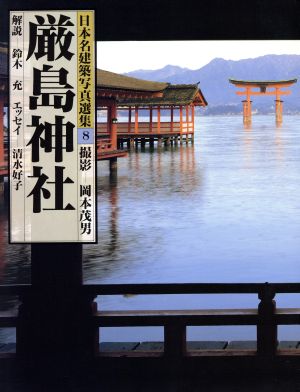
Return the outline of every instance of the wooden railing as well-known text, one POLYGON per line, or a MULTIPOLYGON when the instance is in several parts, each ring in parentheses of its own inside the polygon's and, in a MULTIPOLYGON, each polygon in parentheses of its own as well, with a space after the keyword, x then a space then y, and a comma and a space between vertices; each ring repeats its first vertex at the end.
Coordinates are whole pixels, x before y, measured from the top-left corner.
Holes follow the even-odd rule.
POLYGON ((97 141, 97 152, 99 153, 112 150, 112 146, 111 139, 107 138, 98 138, 97 141))
MULTIPOLYGON (((257 329, 257 355, 262 356, 272 356, 280 354, 277 350, 277 330, 279 325, 287 325, 300 324, 300 308, 277 308, 274 300, 275 294, 288 293, 300 293, 300 283, 275 283, 271 284, 247 283, 223 284, 219 283, 203 284, 185 283, 187 284, 131 284, 85 285, 81 287, 81 295, 87 298, 94 298, 99 296, 133 294, 138 295, 211 294, 257 294, 259 301, 258 306, 254 308, 238 309, 201 309, 169 310, 112 310, 106 311, 98 310, 94 312, 92 324, 93 328, 98 327, 159 326, 164 327, 164 356, 181 357, 186 356, 186 326, 203 326, 254 325, 257 329)), ((0 295, 18 295, 22 296, 27 293, 35 294, 30 286, 22 286, 0 286, 0 295)), ((6 313, 0 313, 0 327, 13 327, 17 325, 18 315, 6 313)))
MULTIPOLYGON (((136 130, 134 121, 130 123, 124 122, 117 122, 117 133, 121 135, 130 135, 134 136, 136 134, 170 134, 175 133, 173 134, 178 134, 193 133, 193 122, 182 122, 182 129, 180 133, 180 122, 173 122, 173 125, 171 125, 171 122, 161 122, 158 126, 158 122, 153 122, 151 125, 150 122, 139 122, 136 130)), ((108 134, 107 123, 97 123, 97 133, 100 134, 104 134, 104 135, 108 134)))
POLYGON ((255 325, 257 329, 257 353, 261 355, 275 355, 277 347, 277 326, 284 324, 300 324, 300 309, 276 309, 274 298, 276 293, 300 293, 300 284, 244 284, 146 284, 124 285, 93 285, 83 287, 92 295, 111 295, 134 294, 138 295, 161 294, 257 294, 260 301, 257 308, 249 309, 170 310, 112 311, 99 311, 94 315, 96 324, 100 327, 117 326, 164 326, 164 354, 174 356, 184 356, 186 352, 186 326, 237 325, 255 325))

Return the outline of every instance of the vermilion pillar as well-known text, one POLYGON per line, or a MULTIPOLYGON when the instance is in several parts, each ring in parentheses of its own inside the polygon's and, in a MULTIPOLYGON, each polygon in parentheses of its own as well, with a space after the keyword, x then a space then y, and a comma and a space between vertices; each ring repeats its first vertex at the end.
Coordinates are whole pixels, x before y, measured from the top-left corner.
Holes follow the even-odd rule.
POLYGON ((138 133, 138 106, 135 106, 135 133, 138 133))
POLYGON ((189 129, 189 107, 187 104, 186 109, 186 120, 187 128, 186 130, 188 133, 189 129))
POLYGON ((171 132, 173 132, 174 126, 174 109, 172 105, 171 107, 171 132))
POLYGON ((282 123, 282 105, 283 101, 281 101, 281 92, 280 88, 277 87, 275 90, 276 91, 275 108, 275 113, 276 123, 282 123))
POLYGON ((182 139, 183 123, 183 112, 182 108, 183 109, 181 105, 180 108, 180 142, 182 145, 182 139))
POLYGON ((279 99, 276 99, 275 102, 275 111, 276 119, 276 123, 282 123, 282 119, 283 107, 283 101, 279 99))
POLYGON ((150 107, 149 116, 150 116, 149 121, 149 129, 151 133, 153 129, 153 111, 152 107, 150 107))
POLYGON ((158 106, 157 111, 157 132, 160 133, 161 129, 160 130, 161 126, 161 122, 160 121, 161 117, 160 106, 158 106))
POLYGON ((195 132, 195 108, 193 104, 192 109, 192 134, 193 132, 192 137, 192 141, 194 144, 195 132))
POLYGON ((132 132, 131 131, 131 107, 129 107, 128 112, 128 133, 132 132))
POLYGON ((193 104, 192 109, 192 130, 194 134, 194 129, 195 115, 195 108, 193 104))
POLYGON ((189 137, 189 130, 190 132, 189 123, 189 107, 187 104, 186 109, 186 143, 188 143, 189 137))
POLYGON ((110 125, 111 129, 110 136, 112 149, 116 150, 117 148, 117 123, 112 120, 117 118, 117 107, 116 102, 114 102, 111 107, 111 114, 110 125))
POLYGON ((251 95, 251 91, 250 87, 246 87, 246 99, 247 103, 246 108, 246 115, 245 124, 250 124, 252 120, 252 109, 251 104, 252 102, 250 97, 251 95))
POLYGON ((251 115, 252 109, 251 105, 252 101, 248 100, 243 100, 243 122, 246 126, 247 125, 251 124, 252 117, 251 115))
POLYGON ((183 127, 183 113, 182 106, 180 106, 180 133, 182 133, 183 127))

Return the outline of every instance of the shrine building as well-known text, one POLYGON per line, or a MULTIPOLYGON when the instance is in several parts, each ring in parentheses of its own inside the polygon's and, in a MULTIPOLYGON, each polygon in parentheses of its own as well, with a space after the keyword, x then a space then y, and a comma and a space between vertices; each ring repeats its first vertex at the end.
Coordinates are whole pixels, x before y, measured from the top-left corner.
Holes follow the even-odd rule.
POLYGON ((129 148, 138 143, 144 144, 148 141, 152 146, 156 140, 160 146, 163 142, 167 144, 172 143, 193 141, 195 128, 195 107, 199 106, 203 107, 207 106, 207 102, 197 84, 182 84, 174 85, 166 83, 147 81, 129 77, 97 69, 97 108, 99 113, 103 111, 107 122, 98 122, 97 131, 100 144, 108 137, 113 147, 122 146, 125 141, 129 148))
MULTIPOLYGON (((97 82, 97 160, 109 160, 111 171, 117 168, 117 158, 127 156, 127 149, 123 149, 124 141, 130 147, 136 146, 139 142, 143 145, 148 141, 152 147, 156 141, 158 145, 174 143, 193 142, 195 127, 195 107, 199 106, 204 107, 208 105, 197 84, 185 84, 174 85, 162 82, 147 81, 97 69, 96 81, 97 82), (103 122, 98 122, 99 118, 104 118, 103 122)), ((0 42, 0 179, 8 175, 8 134, 4 117, 6 113, 4 109, 8 107, 7 45, 0 42)))

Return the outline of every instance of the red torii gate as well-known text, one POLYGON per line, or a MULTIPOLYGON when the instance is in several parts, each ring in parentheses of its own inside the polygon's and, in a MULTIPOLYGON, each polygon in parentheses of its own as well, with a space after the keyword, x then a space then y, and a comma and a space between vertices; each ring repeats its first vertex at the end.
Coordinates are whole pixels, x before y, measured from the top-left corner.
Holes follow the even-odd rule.
POLYGON ((293 84, 297 82, 297 79, 293 79, 276 81, 272 80, 268 81, 249 81, 243 80, 229 79, 229 82, 233 84, 239 88, 244 88, 244 91, 237 91, 236 94, 242 96, 246 96, 246 99, 242 101, 243 103, 243 121, 245 125, 251 124, 251 102, 251 95, 275 95, 275 106, 276 123, 278 124, 282 123, 282 117, 283 101, 280 99, 282 95, 288 95, 292 92, 289 90, 281 90, 281 88, 289 87, 293 84), (259 91, 253 91, 252 88, 259 88, 259 91), (268 88, 272 88, 272 90, 267 91, 268 88))

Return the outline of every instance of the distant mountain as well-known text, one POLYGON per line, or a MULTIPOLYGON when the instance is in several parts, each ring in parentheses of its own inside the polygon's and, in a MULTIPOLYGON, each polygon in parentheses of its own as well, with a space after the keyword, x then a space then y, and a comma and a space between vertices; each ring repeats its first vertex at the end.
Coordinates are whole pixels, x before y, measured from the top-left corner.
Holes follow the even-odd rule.
POLYGON ((158 78, 164 81, 168 80, 173 77, 181 77, 179 76, 187 71, 191 71, 187 68, 183 68, 178 66, 168 65, 166 65, 165 67, 159 70, 138 70, 124 74, 129 76, 133 76, 142 79, 148 78, 148 80, 157 80, 157 77, 158 78))
MULTIPOLYGON (((196 70, 169 65, 161 69, 155 70, 139 70, 126 73, 126 75, 148 80, 169 82, 175 84, 194 84, 200 81, 200 87, 209 105, 207 112, 216 111, 216 106, 222 108, 222 113, 229 104, 230 106, 230 112, 233 113, 233 107, 237 106, 236 111, 241 110, 241 98, 235 94, 238 89, 228 82, 229 78, 252 80, 278 80, 294 78, 298 78, 299 82, 290 88, 292 92, 290 96, 283 96, 285 112, 292 111, 300 111, 300 55, 266 55, 260 57, 235 61, 216 58, 206 65, 196 70)), ((264 97, 258 96, 253 99, 253 109, 258 109, 259 112, 269 112, 274 111, 274 100, 272 96, 264 97)))

